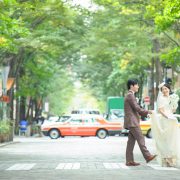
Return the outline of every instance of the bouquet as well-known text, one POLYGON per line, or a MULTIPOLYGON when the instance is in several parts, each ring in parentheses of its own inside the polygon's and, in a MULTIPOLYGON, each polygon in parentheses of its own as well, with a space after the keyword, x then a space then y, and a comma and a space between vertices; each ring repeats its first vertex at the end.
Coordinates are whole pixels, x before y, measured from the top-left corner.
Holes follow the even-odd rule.
POLYGON ((172 109, 176 110, 178 106, 179 96, 176 94, 174 93, 170 95, 170 105, 171 109, 172 109))

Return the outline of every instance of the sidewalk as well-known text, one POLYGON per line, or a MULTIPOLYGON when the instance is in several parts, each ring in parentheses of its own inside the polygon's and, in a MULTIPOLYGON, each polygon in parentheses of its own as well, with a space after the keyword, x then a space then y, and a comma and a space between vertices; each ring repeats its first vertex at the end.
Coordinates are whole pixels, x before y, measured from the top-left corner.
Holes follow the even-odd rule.
POLYGON ((10 144, 19 143, 16 141, 12 141, 8 142, 0 143, 0 147, 2 147, 10 144))
POLYGON ((28 136, 14 136, 13 139, 13 141, 6 142, 0 143, 0 147, 1 147, 11 144, 23 142, 29 142, 34 141, 32 142, 38 141, 42 141, 47 140, 47 137, 32 136, 26 137, 28 136))

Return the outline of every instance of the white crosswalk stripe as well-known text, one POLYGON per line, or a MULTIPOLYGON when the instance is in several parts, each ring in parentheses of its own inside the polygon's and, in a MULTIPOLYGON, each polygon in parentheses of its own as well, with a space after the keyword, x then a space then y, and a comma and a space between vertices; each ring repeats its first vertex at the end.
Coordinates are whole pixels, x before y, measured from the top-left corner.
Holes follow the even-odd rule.
POLYGON ((123 163, 103 163, 104 167, 107 169, 119 169, 120 168, 124 169, 128 169, 130 168, 123 163))
POLYGON ((35 167, 36 163, 24 163, 22 164, 15 164, 7 169, 5 170, 29 170, 33 168, 34 165, 35 167))
POLYGON ((74 163, 73 169, 80 169, 80 163, 74 163))
POLYGON ((65 170, 74 169, 80 169, 80 163, 59 163, 59 165, 55 168, 58 169, 67 169, 65 170))
POLYGON ((65 163, 61 163, 55 168, 58 169, 64 169, 65 163))
POLYGON ((124 164, 126 163, 119 163, 119 166, 124 169, 131 169, 129 167, 124 164))

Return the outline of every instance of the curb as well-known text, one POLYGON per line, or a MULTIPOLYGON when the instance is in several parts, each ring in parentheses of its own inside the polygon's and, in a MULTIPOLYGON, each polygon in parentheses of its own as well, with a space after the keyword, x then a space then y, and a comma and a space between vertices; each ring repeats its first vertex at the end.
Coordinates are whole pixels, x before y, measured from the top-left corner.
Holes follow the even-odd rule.
POLYGON ((10 142, 0 143, 0 147, 3 147, 11 144, 20 143, 17 141, 12 141, 10 142))

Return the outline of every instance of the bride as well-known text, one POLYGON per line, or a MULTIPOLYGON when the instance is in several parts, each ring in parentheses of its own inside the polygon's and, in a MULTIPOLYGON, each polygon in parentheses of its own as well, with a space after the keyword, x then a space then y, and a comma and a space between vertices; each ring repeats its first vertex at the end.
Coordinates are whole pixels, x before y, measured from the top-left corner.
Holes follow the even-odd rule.
POLYGON ((154 111, 153 112, 151 116, 152 126, 152 131, 153 139, 155 140, 155 144, 157 152, 157 160, 160 165, 164 167, 180 167, 180 145, 179 141, 180 137, 180 129, 178 126, 178 121, 175 114, 173 114, 176 110, 177 109, 178 97, 176 94, 170 95, 171 91, 170 86, 167 84, 163 83, 159 85, 159 92, 157 100, 157 107, 158 113, 154 111))

